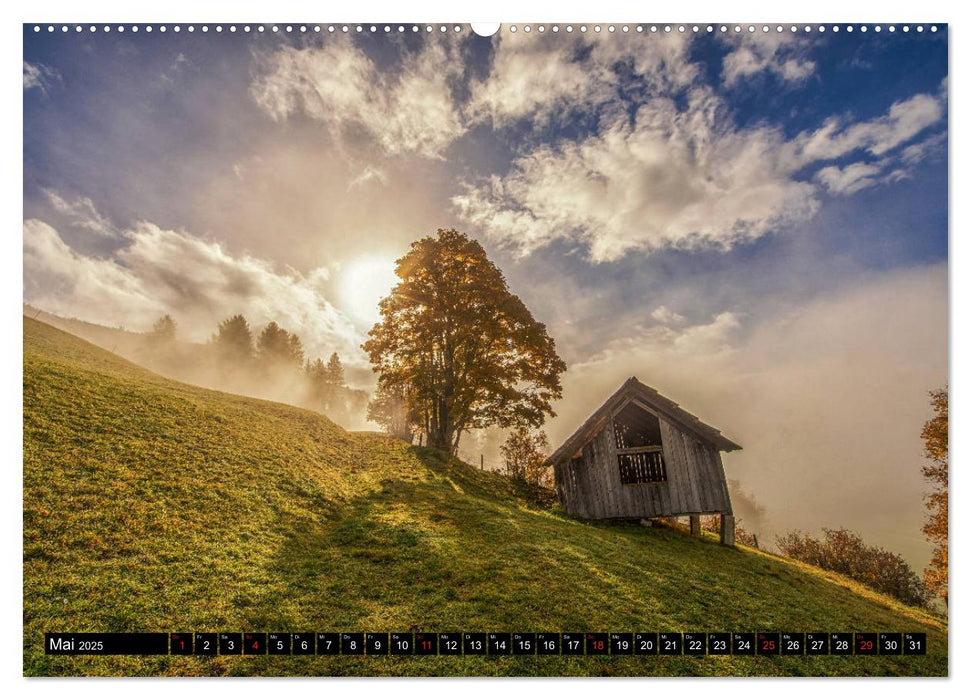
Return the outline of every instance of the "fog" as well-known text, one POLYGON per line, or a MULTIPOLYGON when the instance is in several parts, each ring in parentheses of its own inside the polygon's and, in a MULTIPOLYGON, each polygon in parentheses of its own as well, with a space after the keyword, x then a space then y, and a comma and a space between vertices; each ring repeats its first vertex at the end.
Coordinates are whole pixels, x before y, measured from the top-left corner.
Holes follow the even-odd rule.
POLYGON ((25 304, 24 314, 64 330, 168 378, 215 390, 283 403, 319 412, 347 430, 373 430, 376 426, 365 419, 369 392, 347 386, 346 382, 330 385, 315 382, 302 363, 252 359, 245 361, 234 361, 228 358, 211 343, 198 343, 161 339, 151 332, 137 332, 63 318, 25 304))

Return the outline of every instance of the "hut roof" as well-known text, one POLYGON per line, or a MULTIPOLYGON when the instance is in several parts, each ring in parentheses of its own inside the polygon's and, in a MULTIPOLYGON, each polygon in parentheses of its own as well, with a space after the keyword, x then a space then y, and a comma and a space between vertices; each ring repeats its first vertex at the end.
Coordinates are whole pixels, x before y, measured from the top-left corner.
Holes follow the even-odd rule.
POLYGON ((632 376, 559 447, 547 458, 547 463, 554 464, 569 458, 585 445, 599 433, 611 412, 628 400, 636 399, 655 410, 669 421, 675 423, 685 430, 722 451, 741 450, 741 446, 726 437, 717 429, 704 423, 674 402, 632 376))

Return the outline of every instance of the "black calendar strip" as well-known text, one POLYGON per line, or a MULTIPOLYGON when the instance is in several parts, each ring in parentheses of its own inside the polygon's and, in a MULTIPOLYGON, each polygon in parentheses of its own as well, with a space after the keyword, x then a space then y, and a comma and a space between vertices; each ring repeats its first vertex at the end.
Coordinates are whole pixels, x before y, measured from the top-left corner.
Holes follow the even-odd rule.
POLYGON ((562 632, 296 632, 162 632, 158 633, 46 633, 45 653, 51 655, 174 655, 297 656, 348 655, 370 657, 411 656, 818 656, 886 656, 926 654, 926 633, 869 632, 562 632))

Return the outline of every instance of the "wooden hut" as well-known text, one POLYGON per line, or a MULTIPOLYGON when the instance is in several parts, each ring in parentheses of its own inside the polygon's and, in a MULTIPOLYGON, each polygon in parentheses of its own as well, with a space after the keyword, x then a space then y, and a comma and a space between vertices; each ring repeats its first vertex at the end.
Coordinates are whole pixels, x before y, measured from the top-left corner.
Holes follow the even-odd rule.
POLYGON ((693 533, 700 534, 700 516, 706 514, 721 515, 721 542, 734 545, 734 516, 720 453, 742 448, 652 388, 631 377, 546 460, 553 465, 558 498, 568 513, 587 519, 647 519, 665 516, 689 516, 693 533))

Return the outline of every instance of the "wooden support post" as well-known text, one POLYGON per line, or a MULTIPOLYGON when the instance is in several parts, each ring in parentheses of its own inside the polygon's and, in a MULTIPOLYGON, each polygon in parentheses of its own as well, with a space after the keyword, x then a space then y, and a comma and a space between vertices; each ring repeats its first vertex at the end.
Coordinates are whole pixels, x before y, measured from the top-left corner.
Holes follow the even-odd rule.
POLYGON ((689 515, 690 529, 690 534, 693 536, 701 536, 701 519, 700 515, 689 515))
POLYGON ((728 546, 735 547, 735 519, 733 515, 727 514, 721 514, 721 544, 728 546))

